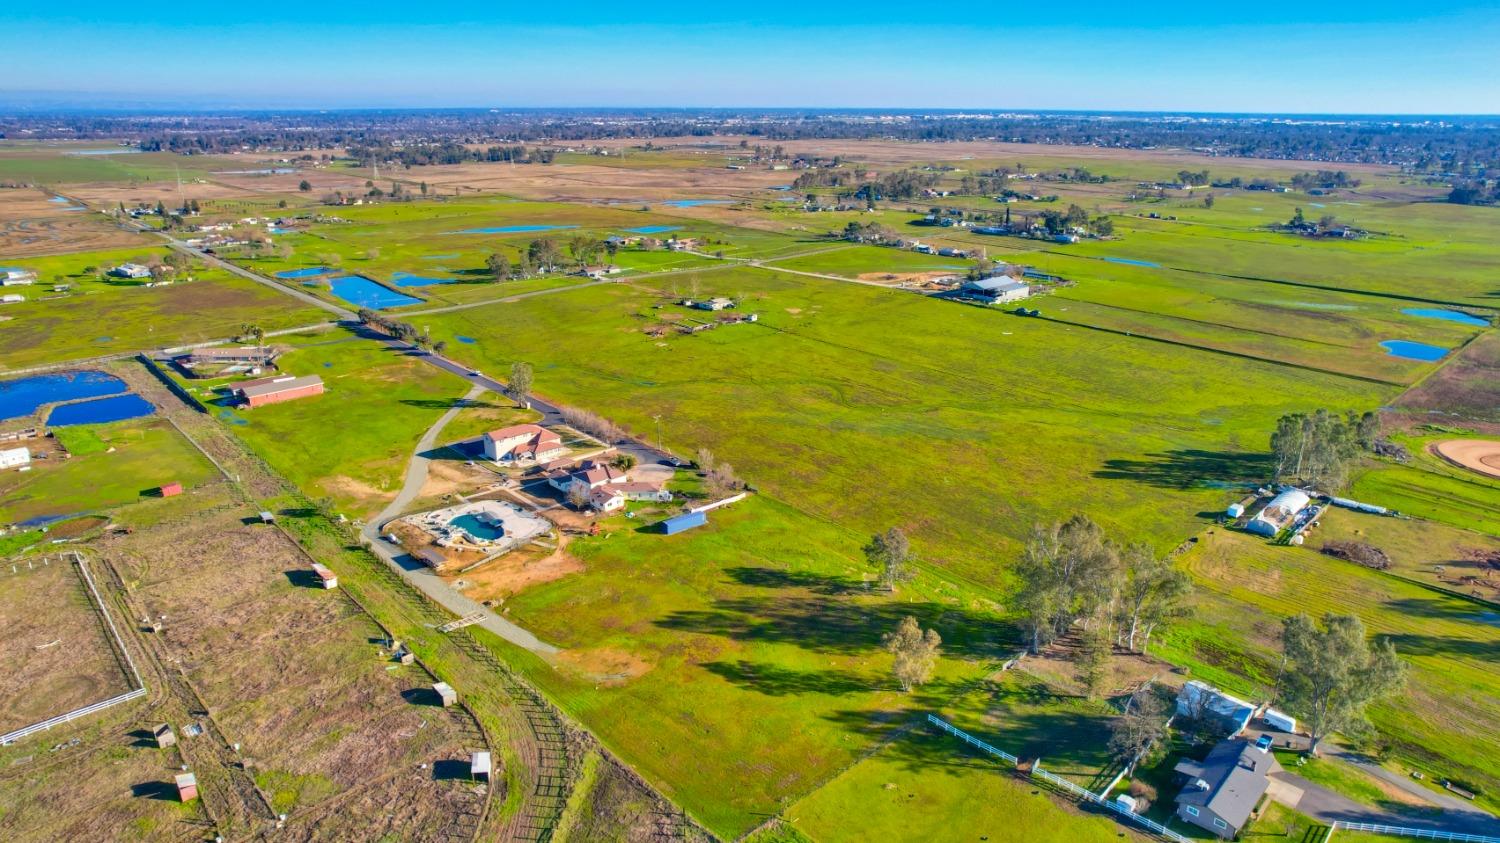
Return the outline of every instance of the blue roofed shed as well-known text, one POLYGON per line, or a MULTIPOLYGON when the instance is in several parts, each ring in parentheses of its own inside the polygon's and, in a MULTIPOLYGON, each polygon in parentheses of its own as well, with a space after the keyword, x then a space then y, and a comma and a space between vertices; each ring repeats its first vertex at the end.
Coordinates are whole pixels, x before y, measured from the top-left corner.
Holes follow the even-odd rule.
POLYGON ((668 535, 679 533, 689 529, 705 525, 707 521, 707 516, 705 512, 689 512, 665 520, 661 522, 662 531, 668 535))

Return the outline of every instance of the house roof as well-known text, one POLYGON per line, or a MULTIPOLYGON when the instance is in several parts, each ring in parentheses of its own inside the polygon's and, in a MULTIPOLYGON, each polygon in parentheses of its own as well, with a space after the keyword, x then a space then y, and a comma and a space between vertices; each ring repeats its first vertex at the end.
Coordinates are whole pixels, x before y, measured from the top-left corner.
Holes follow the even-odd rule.
POLYGON ((265 379, 236 385, 235 389, 246 398, 275 394, 280 392, 303 388, 315 385, 322 385, 321 377, 317 375, 309 375, 298 377, 287 376, 270 379, 268 383, 265 379))
POLYGON ((225 348, 204 348, 191 350, 186 356, 208 359, 220 358, 239 359, 250 357, 270 357, 274 351, 270 346, 251 346, 249 347, 225 348))
POLYGON ((1250 741, 1231 739, 1217 744, 1202 762, 1182 761, 1173 769, 1193 779, 1176 798, 1176 803, 1204 807, 1237 829, 1244 826, 1258 802, 1269 786, 1268 775, 1281 769, 1272 754, 1257 749, 1250 741), (1199 782, 1205 784, 1207 788, 1195 786, 1199 782))
POLYGON ((991 292, 1007 292, 1027 288, 1027 285, 1007 276, 997 276, 968 282, 968 288, 991 292))
POLYGON ((500 441, 525 436, 539 441, 548 440, 555 440, 560 443, 559 435, 539 425, 527 423, 511 426, 490 431, 483 435, 493 441, 500 441))

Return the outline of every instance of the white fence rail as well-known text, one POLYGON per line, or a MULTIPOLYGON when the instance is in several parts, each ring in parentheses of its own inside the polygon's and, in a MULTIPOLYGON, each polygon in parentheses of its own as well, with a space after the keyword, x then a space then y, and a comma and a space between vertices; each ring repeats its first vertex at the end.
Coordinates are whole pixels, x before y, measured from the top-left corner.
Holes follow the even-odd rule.
POLYGON ((143 696, 148 692, 142 687, 109 699, 95 703, 11 732, 0 736, 0 745, 8 745, 36 733, 47 730, 70 721, 143 696))
MULTIPOLYGON (((1039 761, 1031 768, 1032 777, 1041 779, 1080 799, 1108 809, 1121 818, 1134 823, 1173 843, 1191 843, 1188 839, 1163 825, 1133 812, 1118 804, 1061 777, 1043 770, 1039 761)), ((995 747, 930 714, 926 720, 944 731, 987 753, 1006 760, 1014 765, 1018 763, 1017 757, 995 747)))
POLYGON ((1335 821, 1333 825, 1334 830, 1360 831, 1393 836, 1401 836, 1435 840, 1454 841, 1461 843, 1500 843, 1500 837, 1429 829, 1423 829, 1357 822, 1335 821))
POLYGON ((70 555, 77 566, 111 639, 111 645, 115 647, 135 686, 133 690, 56 716, 18 729, 0 736, 0 745, 9 745, 18 740, 125 702, 145 696, 147 691, 138 669, 124 641, 114 624, 108 608, 98 590, 82 555, 73 551, 70 555))
POLYGON ((1013 764, 1019 763, 1017 757, 995 747, 949 724, 933 715, 929 714, 927 718, 930 723, 991 755, 999 757, 1013 764))
POLYGON ((1032 769, 1033 777, 1041 778, 1084 800, 1108 809, 1119 816, 1144 827, 1156 834, 1175 843, 1189 843, 1188 839, 1157 822, 1133 812, 1117 802, 1102 797, 1061 777, 1043 770, 1039 762, 1032 769))

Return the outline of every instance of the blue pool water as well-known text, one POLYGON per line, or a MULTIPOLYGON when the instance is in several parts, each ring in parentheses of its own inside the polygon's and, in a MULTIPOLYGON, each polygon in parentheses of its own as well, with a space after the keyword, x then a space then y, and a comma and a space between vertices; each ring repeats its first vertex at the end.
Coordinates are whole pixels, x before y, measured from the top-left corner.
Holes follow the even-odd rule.
POLYGON ((473 536, 483 540, 492 541, 502 538, 504 534, 503 530, 493 527, 482 522, 475 515, 467 514, 456 517, 449 522, 452 526, 459 528, 473 536))
POLYGON ((554 225, 516 225, 514 226, 488 227, 462 230, 455 233, 466 234, 489 234, 512 233, 539 232, 557 230, 565 230, 577 228, 577 226, 571 225, 558 226, 554 225))
POLYGON ((363 276, 351 275, 332 279, 329 284, 334 295, 358 306, 376 309, 382 309, 420 303, 423 299, 402 294, 391 290, 363 276))
POLYGON ((462 335, 456 335, 455 338, 458 342, 466 344, 473 344, 477 342, 476 338, 462 335))
POLYGON ((275 273, 276 278, 293 279, 310 277, 329 274, 337 271, 328 267, 309 267, 300 269, 282 271, 275 273))
POLYGON ((1423 343, 1403 340, 1388 340, 1380 343, 1389 355, 1407 359, 1423 361, 1434 361, 1439 360, 1445 356, 1448 350, 1443 348, 1423 343))
POLYGON ((628 229, 626 230, 630 232, 644 235, 661 233, 678 230, 679 226, 657 225, 651 226, 645 226, 628 229))
POLYGON ((1435 308, 1406 308, 1400 311, 1404 314, 1421 317, 1446 320, 1477 327, 1487 327, 1490 323, 1481 318, 1457 311, 1435 308))
POLYGON ((1103 259, 1108 262, 1154 268, 1159 268, 1160 264, 1153 262, 1135 259, 1115 257, 1104 257, 1103 259))
POLYGON ((683 200, 677 200, 667 201, 662 204, 667 206, 685 208, 707 205, 730 204, 730 200, 696 199, 687 199, 683 200))
POLYGON ((405 288, 441 284, 455 283, 460 279, 425 277, 402 271, 398 271, 392 274, 392 281, 396 286, 405 288))
POLYGON ((47 424, 54 427, 84 424, 97 424, 125 420, 152 414, 155 410, 152 403, 132 393, 60 406, 53 409, 48 418, 47 424))
POLYGON ((32 415, 42 404, 117 394, 127 390, 126 383, 115 377, 96 370, 71 373, 38 375, 6 382, 0 382, 0 420, 32 415))
POLYGON ((285 234, 294 233, 295 229, 290 229, 273 226, 267 228, 269 234, 285 234))
POLYGON ((1316 208, 1322 208, 1326 207, 1324 203, 1309 202, 1309 206, 1316 208))

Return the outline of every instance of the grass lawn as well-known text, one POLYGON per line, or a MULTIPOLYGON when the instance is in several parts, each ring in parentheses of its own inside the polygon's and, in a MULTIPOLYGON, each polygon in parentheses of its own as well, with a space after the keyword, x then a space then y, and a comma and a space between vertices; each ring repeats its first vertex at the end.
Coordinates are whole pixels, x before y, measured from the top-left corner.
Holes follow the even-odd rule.
POLYGON ((222 270, 200 269, 192 271, 195 281, 148 289, 139 282, 111 278, 100 281, 86 267, 106 268, 121 263, 165 255, 165 248, 144 245, 140 248, 4 261, 37 271, 39 280, 35 286, 21 288, 28 301, 5 306, 2 316, 14 317, 0 328, 0 359, 5 367, 18 369, 37 364, 146 349, 153 349, 234 336, 245 322, 257 324, 268 331, 326 321, 326 315, 275 291, 222 270), (66 296, 51 293, 53 283, 72 285, 66 296))
POLYGON ((1390 801, 1382 790, 1369 775, 1346 763, 1331 757, 1308 757, 1304 763, 1298 764, 1302 753, 1286 750, 1275 750, 1275 755, 1285 770, 1347 797, 1366 806, 1378 808, 1390 801))
MULTIPOLYGON (((1250 824, 1242 833, 1242 839, 1249 840, 1279 839, 1291 843, 1323 843, 1330 832, 1329 827, 1305 815, 1273 801, 1266 806, 1261 816, 1250 824)), ((1341 842, 1348 839, 1343 831, 1336 835, 1341 842)))
POLYGON ((91 449, 68 460, 34 461, 32 471, 0 473, 0 523, 19 522, 38 517, 65 515, 106 510, 154 496, 156 487, 175 481, 188 488, 213 481, 218 475, 213 466, 165 421, 154 417, 90 426, 88 432, 71 431, 64 436, 75 441, 97 438, 108 447, 91 449))
POLYGON ((1412 669, 1408 687, 1400 694, 1369 709, 1370 719, 1394 755, 1431 776, 1471 780, 1489 795, 1500 791, 1500 673, 1494 666, 1500 640, 1492 607, 1300 548, 1272 545, 1249 535, 1216 530, 1205 535, 1182 559, 1199 586, 1195 620, 1168 632, 1158 647, 1158 655, 1190 668, 1193 676, 1254 699, 1265 698, 1274 681, 1281 619, 1303 611, 1317 618, 1327 612, 1358 614, 1372 634, 1389 636, 1412 669))
POLYGON ((792 806, 785 813, 786 823, 817 843, 856 841, 1010 840, 1073 841, 1118 841, 1125 828, 1109 817, 1081 812, 1003 768, 993 760, 977 755, 956 739, 921 728, 903 736, 849 769, 823 788, 792 806))
MULTIPOLYGON (((277 362, 282 372, 297 375, 319 374, 325 384, 326 394, 252 409, 219 405, 212 407, 215 414, 258 453, 314 498, 327 497, 351 518, 375 515, 400 489, 407 463, 422 434, 468 390, 463 380, 375 342, 338 330, 278 337, 276 342, 292 346, 277 362)), ((214 388, 220 381, 182 381, 206 401, 215 400, 214 388)))
POLYGON ((506 599, 506 616, 566 650, 551 665, 506 648, 508 657, 607 744, 717 833, 735 837, 819 786, 884 735, 937 707, 993 670, 992 661, 1013 649, 1010 629, 985 600, 927 575, 891 596, 869 586, 874 575, 859 555, 861 535, 809 517, 762 495, 713 513, 708 527, 669 538, 617 517, 621 528, 594 538, 575 538, 568 548, 583 570, 506 599), (880 638, 908 614, 941 633, 945 654, 933 682, 910 695, 895 686, 880 638))
POLYGON ((604 413, 638 432, 654 433, 653 415, 661 414, 664 439, 683 454, 705 445, 751 480, 810 513, 868 532, 901 523, 913 534, 919 553, 966 577, 993 584, 1006 582, 1007 559, 1034 523, 1086 510, 1116 537, 1171 547, 1198 528, 1198 513, 1218 511, 1235 495, 1224 487, 1265 477, 1264 445, 1277 415, 1295 408, 1363 409, 1378 405, 1391 391, 1345 379, 1248 362, 1227 367, 1219 356, 1080 330, 885 290, 737 268, 705 277, 705 291, 743 296, 742 309, 760 313, 759 324, 730 326, 698 336, 651 339, 643 329, 681 314, 643 285, 613 285, 422 318, 453 356, 487 371, 504 373, 517 358, 535 365, 537 394, 604 413))

